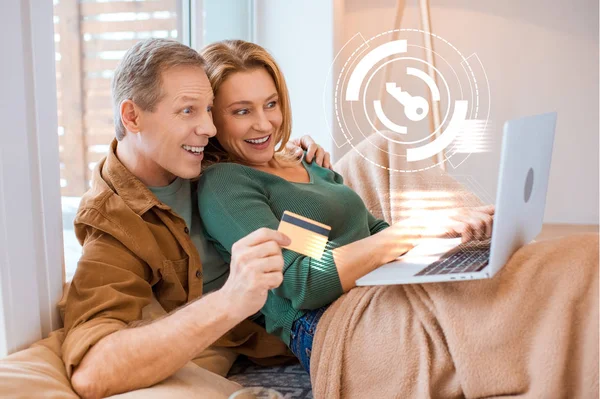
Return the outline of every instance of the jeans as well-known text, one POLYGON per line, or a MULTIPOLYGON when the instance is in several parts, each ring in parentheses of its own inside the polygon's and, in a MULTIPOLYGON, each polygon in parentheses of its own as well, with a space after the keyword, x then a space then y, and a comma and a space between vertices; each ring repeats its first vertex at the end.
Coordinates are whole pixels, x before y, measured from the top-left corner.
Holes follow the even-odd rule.
POLYGON ((291 330, 290 348, 299 360, 305 370, 310 374, 310 363, 311 353, 313 345, 313 341, 318 322, 327 308, 326 306, 321 308, 309 311, 304 315, 293 323, 291 330))

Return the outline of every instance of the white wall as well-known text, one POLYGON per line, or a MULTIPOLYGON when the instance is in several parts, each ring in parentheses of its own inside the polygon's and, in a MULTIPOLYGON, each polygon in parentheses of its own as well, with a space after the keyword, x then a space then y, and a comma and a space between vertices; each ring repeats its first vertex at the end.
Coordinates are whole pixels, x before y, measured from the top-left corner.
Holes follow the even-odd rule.
MULTIPOLYGON (((432 31, 449 41, 465 54, 477 53, 487 72, 491 89, 491 119, 497 128, 492 132, 492 152, 484 154, 472 154, 454 173, 473 176, 495 198, 500 151, 502 123, 507 119, 554 110, 558 111, 558 121, 545 217, 545 223, 598 224, 599 178, 598 151, 599 147, 598 78, 599 41, 598 36, 598 2, 594 0, 530 0, 526 1, 518 0, 436 0, 431 2, 432 31)), ((396 0, 363 1, 359 0, 345 0, 343 7, 343 44, 359 31, 367 38, 393 28, 396 0)), ((419 13, 415 2, 408 3, 401 28, 419 28, 419 13)))
POLYGON ((0 63, 0 118, 2 125, 0 132, 0 238, 0 357, 26 347, 58 327, 60 322, 56 304, 61 296, 63 279, 58 146, 53 36, 52 2, 43 2, 32 7, 34 0, 3 0, 0 5, 0 53, 6 55, 0 63))
POLYGON ((202 45, 206 45, 216 41, 232 39, 236 39, 251 40, 252 32, 252 24, 251 20, 252 10, 252 0, 212 0, 210 1, 203 1, 202 35, 203 39, 202 45))
POLYGON ((332 95, 331 82, 327 83, 325 105, 323 103, 323 92, 327 79, 327 73, 332 63, 334 54, 333 37, 333 0, 304 0, 300 2, 293 2, 277 0, 261 0, 256 2, 256 42, 270 51, 280 66, 286 78, 291 99, 293 122, 293 138, 310 133, 328 152, 332 150, 331 137, 325 119, 325 114, 332 115, 332 95))

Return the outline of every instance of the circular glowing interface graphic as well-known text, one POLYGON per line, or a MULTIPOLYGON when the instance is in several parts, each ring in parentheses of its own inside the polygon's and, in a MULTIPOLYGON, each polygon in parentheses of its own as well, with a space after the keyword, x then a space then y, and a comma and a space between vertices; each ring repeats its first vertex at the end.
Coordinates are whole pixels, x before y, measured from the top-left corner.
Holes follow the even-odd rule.
POLYGON ((348 143, 357 151, 356 144, 374 132, 395 145, 380 149, 387 152, 393 149, 392 155, 406 158, 406 169, 394 171, 413 172, 433 167, 446 162, 457 168, 471 152, 483 152, 477 142, 485 134, 489 117, 489 89, 484 69, 476 53, 466 57, 453 45, 437 35, 416 29, 400 29, 385 32, 368 39, 356 34, 345 46, 335 59, 341 66, 339 74, 332 77, 334 88, 335 123, 344 139, 333 139, 340 146, 348 143), (422 44, 426 34, 431 37, 436 65, 424 59, 427 51, 422 44), (422 161, 436 159, 434 163, 424 167, 422 161))

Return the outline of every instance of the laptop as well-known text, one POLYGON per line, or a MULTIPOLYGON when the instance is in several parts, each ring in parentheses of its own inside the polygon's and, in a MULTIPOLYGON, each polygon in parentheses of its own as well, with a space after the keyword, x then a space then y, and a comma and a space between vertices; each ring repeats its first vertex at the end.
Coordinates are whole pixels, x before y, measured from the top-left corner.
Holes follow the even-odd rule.
POLYGON ((491 238, 484 241, 473 241, 461 244, 461 238, 444 238, 424 240, 407 253, 393 261, 383 265, 356 281, 357 286, 407 284, 466 280, 491 278, 498 273, 516 251, 523 246, 529 243, 540 233, 542 228, 557 115, 553 112, 509 121, 504 124, 502 148, 493 226, 491 238))

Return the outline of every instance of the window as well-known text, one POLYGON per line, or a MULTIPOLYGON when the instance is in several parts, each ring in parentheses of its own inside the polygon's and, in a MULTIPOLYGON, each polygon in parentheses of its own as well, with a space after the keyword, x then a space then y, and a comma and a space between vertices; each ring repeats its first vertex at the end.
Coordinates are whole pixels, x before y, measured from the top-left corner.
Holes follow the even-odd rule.
POLYGON ((74 234, 73 222, 82 195, 89 187, 92 172, 98 161, 106 154, 108 147, 114 136, 113 117, 110 88, 113 72, 126 50, 138 41, 148 38, 169 38, 181 40, 181 0, 153 0, 121 1, 91 0, 54 0, 54 16, 56 73, 61 186, 66 280, 71 280, 81 253, 81 247, 74 234))
POLYGON ((81 252, 81 247, 75 236, 73 224, 81 197, 89 187, 91 176, 98 161, 105 155, 114 136, 113 117, 110 87, 113 71, 127 50, 138 41, 148 38, 172 38, 200 49, 205 43, 226 39, 241 39, 250 40, 253 36, 253 24, 254 0, 54 0, 54 17, 56 73, 61 196, 66 280, 72 280, 81 252))

